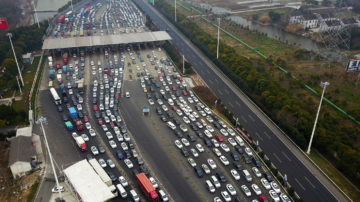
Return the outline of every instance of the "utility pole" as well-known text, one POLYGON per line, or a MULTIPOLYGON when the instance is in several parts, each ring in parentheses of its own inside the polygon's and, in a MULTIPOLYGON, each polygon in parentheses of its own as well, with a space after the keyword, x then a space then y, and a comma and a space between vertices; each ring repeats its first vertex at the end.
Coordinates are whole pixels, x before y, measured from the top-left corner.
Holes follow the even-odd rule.
POLYGON ((219 22, 218 27, 218 34, 217 47, 217 58, 218 60, 219 52, 219 34, 220 22, 220 18, 217 18, 218 24, 219 22))
POLYGON ((183 56, 183 74, 184 76, 185 67, 185 63, 184 54, 183 56))
POLYGON ((316 127, 317 122, 321 106, 323 98, 324 93, 326 88, 330 83, 326 82, 322 83, 324 82, 321 82, 320 86, 324 88, 323 89, 322 96, 321 97, 319 106, 316 117, 313 129, 310 140, 307 152, 308 155, 310 155, 310 151, 313 138, 316 127))
POLYGON ((38 17, 35 5, 34 4, 34 9, 37 21, 38 27, 39 29, 40 27, 38 17))
POLYGON ((17 59, 13 46, 11 38, 12 37, 12 33, 8 33, 5 35, 10 37, 9 38, 13 52, 14 56, 17 66, 21 81, 22 81, 22 85, 24 86, 24 84, 20 69, 18 63, 17 59))
POLYGON ((175 1, 175 22, 177 22, 176 9, 176 3, 177 5, 176 0, 175 1))
POLYGON ((16 76, 17 81, 21 95, 22 95, 21 87, 19 81, 18 76, 16 76))

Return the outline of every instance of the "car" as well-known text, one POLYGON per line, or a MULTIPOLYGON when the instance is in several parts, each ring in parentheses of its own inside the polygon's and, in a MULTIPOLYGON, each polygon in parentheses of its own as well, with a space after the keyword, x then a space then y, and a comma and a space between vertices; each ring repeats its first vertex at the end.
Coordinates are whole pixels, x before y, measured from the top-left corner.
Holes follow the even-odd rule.
POLYGON ((218 156, 221 156, 222 155, 219 149, 215 148, 213 148, 214 153, 218 156))
POLYGON ((244 154, 242 154, 242 157, 246 164, 250 164, 251 162, 250 158, 246 155, 244 154))
POLYGON ((246 196, 251 196, 251 192, 250 191, 247 187, 246 185, 242 185, 241 188, 243 192, 244 192, 246 196))
POLYGON ((204 171, 206 174, 210 174, 211 170, 209 168, 206 164, 202 164, 202 167, 204 171))
POLYGON ((96 136, 96 134, 94 130, 95 129, 90 129, 89 132, 90 136, 96 136))
POLYGON ((176 113, 180 116, 184 115, 183 114, 181 110, 176 110, 176 113))
POLYGON ((231 195, 236 195, 236 191, 234 187, 230 184, 227 184, 226 187, 228 191, 231 195))
POLYGON ((158 184, 157 183, 153 177, 150 177, 149 180, 156 190, 157 187, 158 189, 158 184))
POLYGON ((174 144, 175 142, 175 144, 179 149, 183 148, 183 146, 179 140, 175 140, 174 144))
POLYGON ((232 168, 231 173, 235 180, 240 180, 240 176, 236 170, 234 168, 233 170, 232 168))
POLYGON ((58 193, 59 191, 64 192, 65 190, 63 186, 59 186, 59 190, 57 187, 55 187, 52 189, 52 193, 58 193))
POLYGON ((191 148, 190 151, 194 157, 198 157, 199 155, 195 149, 193 148, 191 148))
POLYGON ((240 154, 243 154, 244 153, 242 149, 239 145, 236 145, 235 147, 236 151, 240 154))
POLYGON ((280 200, 281 198, 282 202, 290 202, 290 200, 287 195, 286 195, 283 193, 280 194, 280 200))
POLYGON ((213 139, 211 139, 212 144, 216 147, 219 147, 219 142, 218 144, 217 140, 213 139))
POLYGON ((100 118, 97 119, 100 126, 101 125, 103 124, 103 120, 100 118))
POLYGON ((101 126, 104 132, 105 130, 105 132, 108 131, 108 129, 106 125, 104 124, 102 125, 101 126))
POLYGON ((169 110, 168 109, 166 105, 162 105, 162 108, 165 112, 169 110))
POLYGON ((126 179, 122 176, 120 176, 118 180, 119 180, 120 184, 124 187, 127 187, 129 184, 126 179))
POLYGON ((149 170, 147 169, 145 165, 141 165, 140 167, 140 171, 146 175, 150 174, 149 173, 149 170))
POLYGON ((183 137, 182 133, 180 132, 182 131, 180 131, 176 129, 175 128, 174 133, 179 137, 183 137))
POLYGON ((98 109, 97 105, 93 105, 94 112, 95 111, 99 110, 98 109))
POLYGON ((225 201, 227 202, 231 202, 231 197, 228 193, 227 191, 222 191, 221 194, 225 201))
POLYGON ((116 135, 122 134, 120 132, 120 130, 118 127, 114 127, 113 129, 116 135))
POLYGON ((63 122, 64 120, 65 122, 68 121, 68 117, 66 115, 62 115, 63 122))
POLYGON ((98 149, 94 146, 93 147, 92 145, 91 150, 93 154, 94 155, 98 155, 99 153, 98 149))
POLYGON ((112 128, 116 127, 114 126, 116 125, 112 122, 110 122, 111 129, 112 128))
POLYGON ((85 134, 82 134, 81 136, 84 140, 85 141, 89 141, 89 137, 85 134))
POLYGON ((194 122, 196 121, 196 118, 191 114, 188 115, 190 120, 194 122))
POLYGON ((214 127, 218 129, 219 131, 221 128, 221 127, 218 123, 214 122, 213 123, 214 127))
POLYGON ((280 187, 278 186, 276 182, 272 181, 271 183, 270 181, 270 184, 272 188, 277 194, 281 193, 280 187))
POLYGON ((215 162, 214 162, 210 157, 207 161, 211 169, 216 169, 217 167, 215 162))
POLYGON ((64 111, 63 110, 62 106, 56 106, 58 107, 58 111, 60 112, 64 111))
POLYGON ((124 151, 127 151, 128 149, 128 147, 126 143, 124 141, 123 143, 122 141, 121 146, 124 151))
POLYGON ((98 161, 102 168, 103 166, 103 168, 107 167, 107 165, 104 159, 100 158, 98 161))
POLYGON ((253 156, 253 154, 250 148, 246 147, 245 149, 245 153, 249 156, 253 156))
POLYGON ((107 161, 107 165, 108 164, 110 168, 115 168, 115 165, 111 159, 108 159, 107 161))
POLYGON ((224 129, 220 129, 220 131, 224 136, 228 136, 228 132, 224 129))
POLYGON ((214 202, 222 202, 220 198, 219 197, 215 197, 214 200, 214 202))
POLYGON ((221 143, 220 146, 225 152, 230 152, 230 150, 228 146, 224 143, 221 143))
POLYGON ((225 176, 222 172, 218 172, 215 174, 218 179, 222 182, 223 182, 223 183, 227 181, 226 177, 225 176))
POLYGON ((225 156, 220 156, 220 161, 225 165, 229 165, 229 162, 225 156))
POLYGON ((213 128, 209 125, 207 125, 206 128, 209 132, 215 132, 213 128))
POLYGON ((183 132, 187 132, 188 130, 185 125, 182 124, 179 126, 180 128, 183 132))
POLYGON ((235 136, 236 134, 233 130, 229 128, 228 130, 227 128, 227 132, 232 136, 235 136))
POLYGON ((218 141, 222 142, 224 140, 222 136, 219 134, 215 134, 215 136, 218 140, 218 141))
POLYGON ((209 138, 212 138, 212 133, 211 135, 210 131, 206 130, 204 130, 204 134, 209 138))
POLYGON ((182 147, 184 148, 180 148, 180 150, 184 157, 185 155, 185 157, 189 156, 189 154, 187 150, 185 149, 187 148, 182 147))
POLYGON ((89 122, 87 122, 86 121, 85 126, 89 131, 91 128, 91 126, 89 122))
POLYGON ((197 122, 195 124, 198 128, 202 129, 203 127, 203 125, 201 123, 197 122))
POLYGON ((188 124, 190 123, 190 120, 185 116, 184 115, 183 120, 184 122, 188 124))
POLYGON ((207 121, 210 121, 208 122, 213 123, 213 119, 209 116, 206 116, 207 121))
POLYGON ((263 175, 268 182, 272 182, 273 180, 271 175, 267 172, 263 173, 263 175))
POLYGON ((204 152, 204 148, 199 144, 196 144, 196 146, 197 150, 201 153, 202 152, 204 152))
POLYGON ((261 168, 262 164, 261 166, 261 163, 258 158, 254 156, 252 159, 253 163, 259 168, 261 168))
POLYGON ((128 168, 133 168, 133 166, 132 162, 128 159, 126 159, 128 158, 124 159, 124 162, 128 168))
POLYGON ((181 141, 185 146, 190 146, 190 144, 188 140, 184 138, 182 138, 181 141))
POLYGON ((252 170, 255 175, 255 176, 260 178, 261 176, 261 172, 257 169, 259 168, 253 167, 252 170))
POLYGON ((260 180, 264 188, 268 190, 271 189, 271 186, 265 178, 263 178, 260 180))
POLYGON ((148 100, 148 101, 150 105, 154 105, 154 101, 151 99, 148 100))
POLYGON ((194 167, 197 165, 195 161, 193 160, 195 159, 189 158, 188 157, 188 161, 191 166, 194 167))
POLYGON ((276 192, 274 190, 270 190, 269 193, 270 197, 276 202, 280 202, 280 199, 276 192))

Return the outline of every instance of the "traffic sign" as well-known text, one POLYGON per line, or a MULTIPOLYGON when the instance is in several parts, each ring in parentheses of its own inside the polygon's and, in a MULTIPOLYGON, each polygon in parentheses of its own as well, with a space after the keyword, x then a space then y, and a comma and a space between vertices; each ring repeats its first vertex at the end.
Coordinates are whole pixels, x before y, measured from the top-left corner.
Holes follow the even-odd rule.
POLYGON ((6 18, 0 18, 0 29, 8 29, 8 26, 6 18))
POLYGON ((350 60, 348 65, 347 68, 347 72, 353 72, 360 71, 360 60, 350 60))

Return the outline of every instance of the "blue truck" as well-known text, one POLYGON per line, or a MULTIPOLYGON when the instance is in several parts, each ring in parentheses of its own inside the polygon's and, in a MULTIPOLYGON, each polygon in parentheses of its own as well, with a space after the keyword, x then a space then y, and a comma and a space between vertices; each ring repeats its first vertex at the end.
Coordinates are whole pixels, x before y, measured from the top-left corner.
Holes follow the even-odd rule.
POLYGON ((65 64, 63 67, 63 73, 67 73, 67 66, 65 64))
POLYGON ((61 84, 60 87, 61 90, 65 90, 65 85, 63 84, 61 84))
POLYGON ((65 122, 65 124, 69 131, 75 130, 74 129, 72 123, 70 121, 66 121, 68 122, 65 122))
POLYGON ((54 33, 54 37, 57 37, 58 35, 58 31, 55 31, 54 33))
POLYGON ((83 125, 81 120, 78 117, 77 111, 76 111, 74 107, 72 107, 68 109, 72 119, 73 119, 73 121, 75 124, 77 128, 77 130, 81 131, 82 130, 84 129, 84 125, 83 125))
POLYGON ((82 56, 81 59, 81 63, 85 63, 85 60, 82 56))

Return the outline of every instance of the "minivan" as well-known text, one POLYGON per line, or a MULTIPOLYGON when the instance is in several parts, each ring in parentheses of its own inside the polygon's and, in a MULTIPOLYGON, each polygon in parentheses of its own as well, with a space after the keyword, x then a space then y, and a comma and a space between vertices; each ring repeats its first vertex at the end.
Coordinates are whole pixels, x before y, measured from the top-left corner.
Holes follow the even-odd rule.
POLYGON ((136 192, 134 190, 130 190, 130 194, 134 201, 136 202, 140 201, 140 199, 136 192))
POLYGON ((167 126, 171 128, 173 130, 177 129, 176 128, 176 126, 174 124, 169 121, 168 123, 167 121, 167 126))
POLYGON ((216 188, 220 188, 221 186, 220 182, 218 180, 215 176, 211 176, 210 180, 214 185, 216 188))
POLYGON ((251 182, 252 180, 252 178, 249 172, 245 169, 241 171, 243 172, 242 173, 244 177, 247 181, 247 182, 251 182))
POLYGON ((244 143, 242 139, 240 138, 242 137, 237 136, 236 135, 235 140, 240 146, 244 146, 244 143))
POLYGON ((162 199, 162 201, 167 202, 165 201, 169 201, 168 197, 167 196, 163 190, 159 190, 159 194, 162 199))
POLYGON ((216 192, 215 191, 215 188, 211 182, 209 181, 211 180, 206 180, 205 185, 208 190, 212 193, 216 192))
POLYGON ((121 184, 117 184, 116 186, 119 191, 120 194, 122 198, 126 198, 127 196, 127 192, 126 191, 121 184))

